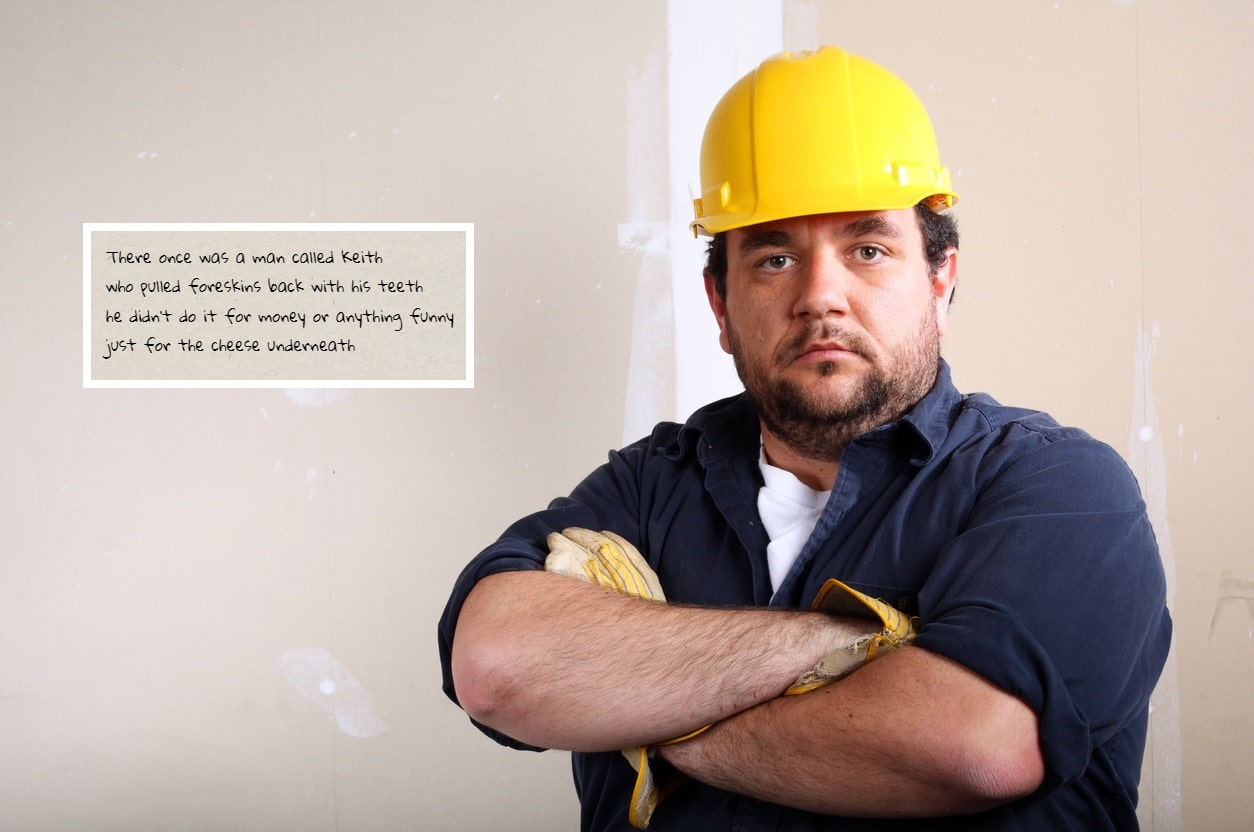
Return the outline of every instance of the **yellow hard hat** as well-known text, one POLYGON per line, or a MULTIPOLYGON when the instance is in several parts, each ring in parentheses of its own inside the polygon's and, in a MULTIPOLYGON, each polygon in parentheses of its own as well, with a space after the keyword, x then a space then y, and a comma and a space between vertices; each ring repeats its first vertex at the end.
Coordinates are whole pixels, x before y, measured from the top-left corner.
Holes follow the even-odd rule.
POLYGON ((694 201, 693 233, 706 235, 783 218, 826 213, 907 208, 928 199, 936 210, 956 203, 949 170, 940 164, 935 134, 922 103, 901 79, 877 64, 836 47, 825 46, 813 52, 775 54, 735 84, 717 104, 707 124, 701 147, 701 194, 694 201))

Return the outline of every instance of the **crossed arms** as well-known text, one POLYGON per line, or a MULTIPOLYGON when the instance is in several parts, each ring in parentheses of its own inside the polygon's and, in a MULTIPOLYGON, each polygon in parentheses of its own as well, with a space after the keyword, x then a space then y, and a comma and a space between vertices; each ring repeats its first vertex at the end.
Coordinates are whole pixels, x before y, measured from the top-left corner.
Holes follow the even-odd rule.
POLYGON ((459 702, 472 718, 524 742, 539 746, 591 752, 658 743, 714 723, 714 727, 695 738, 657 751, 692 778, 720 788, 817 813, 857 816, 936 816, 977 812, 1033 792, 1045 776, 1036 716, 1026 704, 949 659, 913 646, 888 654, 836 683, 801 696, 780 697, 781 692, 831 650, 847 645, 867 630, 866 622, 832 618, 822 613, 667 605, 619 595, 544 571, 493 574, 477 583, 462 606, 452 647, 452 671, 459 702))

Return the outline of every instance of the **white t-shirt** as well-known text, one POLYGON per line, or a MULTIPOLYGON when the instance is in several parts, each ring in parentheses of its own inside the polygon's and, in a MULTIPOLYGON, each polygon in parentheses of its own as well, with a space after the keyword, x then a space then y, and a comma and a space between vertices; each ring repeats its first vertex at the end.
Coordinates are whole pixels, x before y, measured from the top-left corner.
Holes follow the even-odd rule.
POLYGON ((770 539, 767 551, 769 570, 773 590, 778 590, 808 539, 826 503, 831 491, 817 491, 807 486, 788 471, 771 465, 767 460, 764 450, 760 452, 759 465, 765 482, 758 495, 758 512, 770 539))

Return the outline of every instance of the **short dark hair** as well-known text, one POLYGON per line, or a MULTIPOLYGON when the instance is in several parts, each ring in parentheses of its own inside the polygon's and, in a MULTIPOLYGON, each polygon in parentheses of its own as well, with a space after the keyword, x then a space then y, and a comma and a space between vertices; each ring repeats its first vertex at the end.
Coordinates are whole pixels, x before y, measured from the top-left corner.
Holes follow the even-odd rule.
MULTIPOLYGON (((956 218, 951 212, 938 213, 931 208, 928 199, 915 204, 915 212, 923 239, 924 254, 933 275, 945 264, 947 249, 959 247, 959 235, 956 218)), ((718 295, 725 298, 728 263, 726 232, 720 232, 713 236, 707 246, 706 261, 706 270, 713 278, 718 295)))

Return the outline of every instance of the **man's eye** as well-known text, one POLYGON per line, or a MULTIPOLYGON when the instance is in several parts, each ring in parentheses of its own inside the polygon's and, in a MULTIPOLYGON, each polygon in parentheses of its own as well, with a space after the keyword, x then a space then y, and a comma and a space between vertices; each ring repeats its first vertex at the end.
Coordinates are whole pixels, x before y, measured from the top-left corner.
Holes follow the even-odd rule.
POLYGON ((882 250, 875 246, 866 245, 858 247, 855 251, 855 256, 857 260, 864 262, 872 262, 884 256, 882 250))
POLYGON ((781 270, 790 266, 793 262, 792 256, 782 255, 773 255, 766 258, 761 262, 763 267, 770 270, 781 270))

